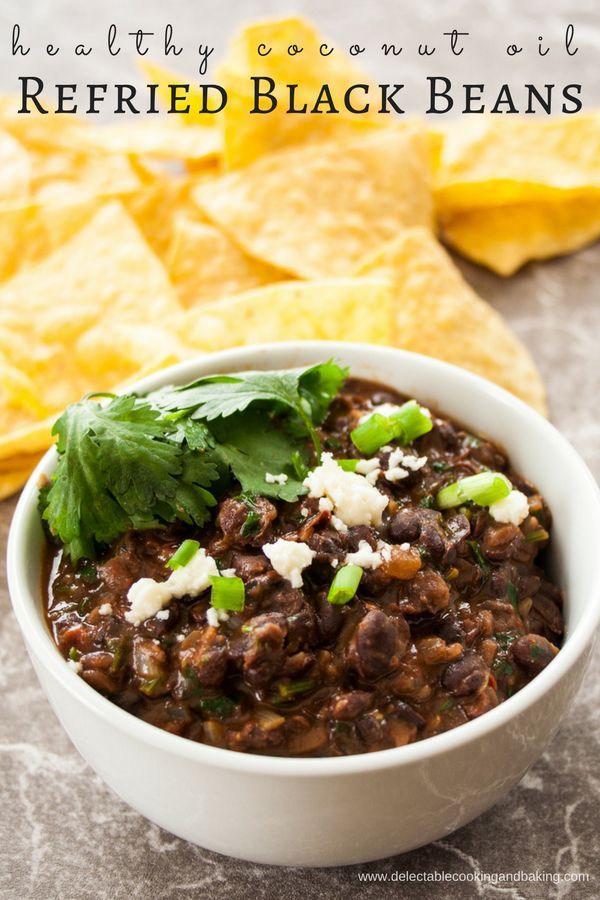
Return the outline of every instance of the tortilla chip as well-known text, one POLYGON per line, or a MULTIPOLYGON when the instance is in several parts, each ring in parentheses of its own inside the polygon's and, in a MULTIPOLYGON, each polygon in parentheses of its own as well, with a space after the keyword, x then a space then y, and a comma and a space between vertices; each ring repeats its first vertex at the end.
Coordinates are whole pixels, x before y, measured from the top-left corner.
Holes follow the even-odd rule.
MULTIPOLYGON (((149 83, 158 85, 157 94, 165 110, 170 110, 172 99, 170 84, 189 84, 189 90, 186 95, 190 109, 188 113, 170 113, 184 125, 211 127, 217 126, 218 115, 209 112, 203 113, 197 112, 203 106, 203 93, 199 87, 199 82, 204 79, 197 74, 193 76, 187 76, 173 71, 163 66, 146 59, 139 59, 138 64, 149 83)), ((180 101, 177 107, 185 107, 186 103, 180 101)))
POLYGON ((50 433, 55 417, 51 416, 40 422, 9 433, 0 435, 0 460, 14 460, 14 464, 11 468, 20 468, 24 457, 38 453, 46 449, 51 443, 50 433))
POLYGON ((151 251, 131 219, 118 202, 106 205, 70 240, 41 262, 19 273, 0 288, 0 432, 7 439, 17 431, 26 432, 89 390, 108 389, 172 349, 168 336, 170 327, 181 310, 162 265, 151 251), (155 324, 155 340, 149 341, 146 329, 141 339, 125 341, 122 326, 127 323, 131 336, 148 321, 155 324), (107 358, 98 352, 97 330, 103 330, 106 340, 113 336, 112 354, 107 358))
POLYGON ((523 399, 541 412, 546 413, 545 391, 541 377, 527 349, 511 331, 498 313, 480 298, 464 280, 450 258, 431 234, 424 229, 411 229, 375 254, 359 268, 358 274, 388 277, 393 281, 395 292, 394 322, 392 343, 398 347, 431 356, 462 367, 495 382, 523 399))
POLYGON ((25 148, 10 134, 0 130, 0 207, 21 202, 27 197, 30 189, 31 169, 31 161, 25 148))
POLYGON ((85 143, 85 135, 93 131, 83 119, 50 113, 46 115, 32 113, 28 116, 19 115, 5 104, 0 106, 0 127, 18 141, 27 157, 30 172, 27 192, 20 195, 19 200, 23 205, 41 202, 62 204, 79 202, 93 196, 112 196, 139 189, 143 182, 133 163, 126 154, 114 153, 107 157, 106 152, 95 151, 90 147, 78 147, 79 142, 85 143))
MULTIPOLYGON (((245 165, 269 152, 295 144, 336 137, 341 141, 364 128, 377 127, 376 104, 370 96, 371 108, 367 114, 350 113, 344 106, 344 94, 352 84, 369 84, 370 79, 337 47, 326 57, 319 52, 320 46, 334 47, 309 22, 301 18, 293 17, 261 22, 246 26, 231 43, 228 55, 216 71, 215 80, 227 89, 229 103, 218 117, 223 128, 225 164, 231 168, 245 165), (274 94, 278 105, 268 115, 250 114, 254 104, 254 84, 252 77, 272 78, 275 83, 274 94), (297 85, 295 107, 301 107, 305 102, 311 110, 323 85, 328 84, 338 113, 327 113, 325 104, 319 107, 323 113, 287 114, 290 84, 297 85), (267 56, 259 55, 257 49, 261 43, 273 49, 267 56), (302 48, 301 54, 289 55, 288 48, 292 44, 302 48)), ((357 108, 365 104, 365 96, 358 94, 352 99, 357 108)), ((262 89, 267 89, 268 82, 259 82, 262 89)))
POLYGON ((560 203, 535 203, 465 211, 452 216, 442 224, 442 233, 445 240, 463 255, 503 276, 509 276, 530 260, 539 260, 575 251, 600 238, 600 198, 578 198, 560 203))
POLYGON ((178 297, 183 306, 187 307, 224 298, 267 284, 286 279, 286 274, 245 254, 232 240, 219 229, 206 222, 192 220, 183 213, 175 221, 170 245, 165 255, 164 261, 178 297))
POLYGON ((38 454, 30 457, 23 457, 19 467, 13 470, 0 472, 0 501, 10 496, 20 489, 25 483, 42 455, 38 454))
POLYGON ((600 197, 600 112, 540 121, 524 117, 487 117, 451 123, 443 131, 444 139, 435 183, 436 202, 442 214, 481 207, 572 199, 576 197, 600 197))
POLYGON ((183 211, 190 215, 202 218, 197 206, 190 198, 190 192, 197 182, 186 178, 169 178, 163 177, 144 189, 122 197, 125 206, 155 253, 163 259, 171 243, 175 217, 183 211))
POLYGON ((221 140, 217 129, 198 124, 184 125, 175 117, 162 116, 138 121, 87 127, 77 137, 74 145, 77 149, 90 152, 156 157, 160 158, 198 162, 215 162, 221 150, 221 140))
POLYGON ((0 209, 0 282, 18 272, 44 259, 74 235, 98 210, 102 204, 101 198, 90 198, 79 203, 67 204, 43 204, 35 203, 8 209, 0 209))
POLYGON ((411 126, 400 126, 379 130, 343 143, 307 144, 264 157, 241 170, 204 182, 192 194, 203 212, 220 227, 250 255, 301 278, 345 276, 367 254, 397 235, 402 228, 417 225, 429 226, 432 219, 432 205, 429 180, 430 152, 427 136, 411 126))
POLYGON ((389 342, 392 302, 391 286, 388 280, 377 278, 344 278, 309 282, 281 282, 241 294, 235 298, 189 310, 182 318, 180 325, 181 335, 189 345, 204 350, 216 351, 227 347, 272 341, 328 339, 382 344, 389 342))
POLYGON ((36 202, 55 203, 79 202, 93 196, 109 197, 137 190, 143 183, 128 157, 118 155, 92 154, 81 152, 58 152, 50 154, 37 152, 31 153, 32 163, 31 198, 36 202))

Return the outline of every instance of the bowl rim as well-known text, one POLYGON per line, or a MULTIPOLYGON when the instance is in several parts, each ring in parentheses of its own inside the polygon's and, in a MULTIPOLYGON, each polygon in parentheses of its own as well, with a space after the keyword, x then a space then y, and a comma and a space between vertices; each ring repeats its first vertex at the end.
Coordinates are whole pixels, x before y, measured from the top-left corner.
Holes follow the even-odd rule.
MULTIPOLYGON (((37 486, 41 475, 48 474, 55 465, 56 452, 53 446, 42 457, 23 489, 11 521, 7 549, 7 576, 13 610, 30 653, 73 699, 127 736, 166 752, 206 766, 246 774, 281 777, 336 777, 375 772, 420 762, 463 747, 507 725, 510 721, 528 710, 563 678, 585 652, 600 621, 600 554, 596 560, 597 575, 579 621, 552 663, 516 694, 483 715, 451 730, 408 745, 375 752, 338 757, 296 758, 252 754, 211 746, 169 733, 134 716, 97 692, 72 671, 54 643, 47 627, 39 601, 27 587, 22 567, 26 556, 27 530, 37 507, 37 486)), ((595 520, 592 524, 600 535, 600 490, 587 465, 565 437, 542 415, 506 390, 471 372, 430 357, 404 350, 363 343, 324 341, 291 341, 244 346, 197 356, 148 375, 125 389, 147 391, 167 383, 193 379, 202 363, 221 372, 225 367, 243 372, 248 355, 256 358, 258 368, 262 367, 262 354, 309 351, 322 350, 324 357, 356 351, 415 363, 480 393, 484 399, 501 406, 512 415, 529 417, 533 425, 550 441, 562 447, 570 462, 587 482, 595 503, 595 520), (237 360, 244 360, 243 366, 236 365, 237 360)))

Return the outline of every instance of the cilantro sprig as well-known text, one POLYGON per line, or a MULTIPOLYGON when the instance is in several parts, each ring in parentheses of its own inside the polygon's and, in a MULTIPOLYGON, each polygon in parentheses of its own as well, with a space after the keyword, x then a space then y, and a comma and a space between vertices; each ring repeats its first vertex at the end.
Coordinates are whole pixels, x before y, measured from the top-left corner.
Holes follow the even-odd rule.
POLYGON ((186 444, 171 441, 172 424, 163 420, 159 412, 131 394, 112 398, 105 407, 92 397, 69 406, 54 425, 53 434, 57 435, 58 464, 45 497, 43 517, 74 560, 94 557, 97 544, 107 543, 130 528, 147 528, 178 520, 199 525, 205 524, 216 499, 208 489, 218 476, 218 468, 210 458, 190 451, 186 444))
POLYGON ((73 560, 95 557, 99 548, 130 529, 160 527, 177 520, 202 527, 216 503, 216 493, 222 491, 233 477, 247 493, 293 501, 305 492, 300 475, 308 462, 310 441, 317 455, 321 452, 317 428, 348 372, 331 361, 310 368, 271 372, 255 372, 209 377, 178 388, 168 388, 145 397, 92 395, 68 407, 54 425, 53 432, 57 437, 58 464, 49 486, 40 495, 43 519, 73 560), (265 482, 266 471, 285 472, 289 477, 284 484, 265 482))
POLYGON ((201 419, 207 422, 245 412, 251 405, 259 403, 275 409, 287 411, 309 438, 318 454, 321 450, 320 442, 315 426, 321 422, 332 400, 347 375, 347 371, 331 361, 305 369, 242 373, 234 375, 209 376, 179 388, 168 388, 153 396, 160 409, 177 412, 188 409, 191 420, 201 419))

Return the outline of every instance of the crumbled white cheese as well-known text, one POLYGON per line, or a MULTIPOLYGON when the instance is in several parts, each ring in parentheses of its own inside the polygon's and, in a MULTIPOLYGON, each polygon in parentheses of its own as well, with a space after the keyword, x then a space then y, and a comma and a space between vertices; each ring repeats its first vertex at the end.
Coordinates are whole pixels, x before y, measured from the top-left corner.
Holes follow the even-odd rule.
POLYGON ((205 550, 201 547, 186 565, 174 570, 166 581, 158 582, 150 578, 142 578, 132 584, 127 595, 131 608, 125 614, 125 619, 135 625, 155 615, 167 606, 172 599, 177 599, 187 595, 196 597, 210 586, 210 577, 219 575, 217 564, 211 556, 207 556, 205 550))
POLYGON ((66 660, 68 666, 78 675, 82 670, 82 666, 81 662, 71 659, 66 660))
POLYGON ((427 461, 427 457, 420 457, 410 454, 406 454, 398 448, 391 451, 388 461, 388 469, 385 474, 386 479, 391 482, 396 482, 405 478, 410 474, 410 471, 416 471, 423 467, 427 461))
MULTIPOLYGON (((320 511, 326 511, 331 513, 334 507, 333 502, 327 497, 320 497, 318 507, 320 511)), ((344 522, 335 515, 331 515, 331 522, 333 526, 338 532, 343 533, 347 532, 348 528, 344 522)))
POLYGON ((307 517, 309 514, 309 509, 306 507, 302 507, 300 511, 303 516, 307 517))
POLYGON ((368 542, 363 540, 359 542, 358 550, 352 553, 347 554, 345 560, 345 565, 356 565, 364 569, 374 569, 381 565, 382 560, 381 555, 378 551, 372 549, 368 542))
POLYGON ((337 568, 339 564, 339 560, 337 559, 332 559, 331 561, 331 565, 333 568, 337 568))
POLYGON ((379 540, 377 544, 377 549, 380 553, 383 561, 390 561, 392 556, 392 546, 381 540, 379 540))
POLYGON ((153 616, 169 603, 171 599, 171 593, 166 582, 158 582, 150 578, 142 578, 132 584, 127 595, 131 608, 125 614, 125 619, 135 625, 153 616))
POLYGON ((155 618, 159 620, 165 621, 168 620, 169 616, 169 610, 167 609, 163 609, 156 613, 156 614, 155 618))
POLYGON ((220 570, 220 575, 223 577, 228 577, 226 578, 236 577, 236 572, 235 568, 228 568, 220 570))
POLYGON ((227 610, 217 609, 211 606, 207 609, 206 618, 209 625, 215 628, 219 627, 221 622, 226 622, 229 618, 229 614, 227 610))
POLYGON ((403 456, 402 465, 406 468, 412 471, 417 471, 423 467, 427 463, 428 459, 427 456, 419 457, 411 454, 407 454, 403 456))
POLYGON ((348 526, 338 517, 332 514, 331 518, 331 522, 334 528, 340 533, 346 533, 348 530, 348 526))
POLYGON ((397 467, 389 468, 385 473, 385 479, 392 483, 395 483, 408 477, 409 473, 407 470, 399 466, 395 466, 397 467))
POLYGON ((399 545, 399 546, 401 550, 406 551, 410 550, 410 543, 408 542, 404 542, 399 545))
POLYGON ((380 467, 380 462, 379 458, 375 457, 370 459, 362 459, 358 461, 356 466, 356 470, 359 474, 366 475, 380 467))
POLYGON ((373 414, 379 414, 388 417, 399 411, 400 407, 398 405, 391 403, 384 403, 375 406, 369 411, 362 415, 358 422, 361 424, 369 419, 373 414))
POLYGON ((401 465, 403 461, 404 457, 404 451, 398 448, 392 449, 391 450, 388 460, 388 469, 392 469, 397 467, 401 465))
POLYGON ((331 453, 322 453, 321 464, 307 475, 303 483, 309 490, 309 496, 315 498, 326 498, 330 500, 337 517, 348 526, 361 525, 380 525, 382 514, 388 503, 388 498, 381 493, 360 474, 343 470, 334 459, 331 453))
POLYGON ((207 555, 204 549, 200 548, 186 565, 175 569, 166 582, 172 598, 177 599, 187 595, 196 597, 210 586, 210 577, 220 575, 216 562, 212 557, 207 555))
POLYGON ((272 484, 277 483, 281 485, 285 484, 288 480, 288 475, 284 473, 274 474, 267 472, 265 475, 265 482, 272 484))
POLYGON ((490 514, 495 521, 502 523, 510 523, 516 526, 520 525, 529 514, 528 500, 525 494, 517 490, 512 490, 507 496, 490 505, 489 510, 490 514))
POLYGON ((365 475, 367 482, 372 485, 375 485, 378 479, 381 472, 381 468, 375 468, 365 475))
POLYGON ((178 634, 176 637, 176 641, 179 643, 183 642, 183 641, 185 638, 186 637, 182 634, 178 634))
POLYGON ((207 621, 210 626, 214 628, 218 628, 220 624, 217 610, 212 606, 207 609, 206 616, 207 621))
POLYGON ((112 607, 110 603, 103 603, 98 609, 99 614, 103 616, 112 615, 112 607))
POLYGON ((303 583, 302 574, 303 569, 310 565, 316 553, 306 543, 290 541, 279 538, 273 543, 264 545, 262 549, 276 572, 288 580, 293 588, 301 588, 303 583))

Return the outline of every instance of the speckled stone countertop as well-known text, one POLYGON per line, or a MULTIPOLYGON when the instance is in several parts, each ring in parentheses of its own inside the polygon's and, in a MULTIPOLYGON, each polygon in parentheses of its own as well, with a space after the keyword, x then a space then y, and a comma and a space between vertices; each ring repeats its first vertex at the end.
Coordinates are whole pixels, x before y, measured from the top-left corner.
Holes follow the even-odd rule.
MULTIPOLYGON (((9 605, 3 574, 0 584, 0 690, 2 694, 0 722, 0 897, 10 900, 180 900, 189 898, 279 900, 349 897, 472 898, 595 898, 600 896, 600 678, 600 661, 597 653, 575 705, 545 754, 507 798, 481 817, 444 840, 400 857, 357 867, 309 870, 274 869, 229 859, 197 848, 160 830, 118 800, 76 753, 49 707, 30 666, 9 605), (581 871, 591 875, 588 884, 525 883, 498 886, 462 882, 435 884, 366 883, 358 877, 366 873, 431 872, 435 870, 466 877, 478 870, 491 873, 581 871)), ((552 419, 581 453, 596 475, 600 475, 599 367, 600 307, 597 296, 600 271, 599 245, 566 259, 530 266, 507 282, 466 264, 461 266, 476 289, 505 315, 517 333, 528 343, 547 380, 552 419)), ((425 39, 434 27, 468 27, 483 34, 527 24, 537 35, 538 2, 509 2, 484 8, 475 0, 458 0, 446 5, 440 22, 432 0, 402 4, 403 11, 411 7, 425 39)), ((349 3, 321 4, 315 1, 289 4, 315 17, 327 32, 351 41, 371 32, 379 37, 387 16, 398 17, 398 5, 386 0, 349 13, 349 3)), ((197 38, 221 41, 234 21, 283 11, 277 0, 250 0, 203 6, 182 0, 169 11, 170 20, 203 31, 202 22, 214 24, 214 32, 197 38)), ((38 40, 93 32, 88 5, 59 0, 30 3, 21 20, 38 40)), ((543 34, 558 37, 568 21, 581 22, 584 45, 600 47, 596 2, 549 2, 544 4, 543 34)), ((138 0, 124 5, 107 0, 97 18, 104 23, 126 20, 128 27, 149 27, 160 18, 161 3, 138 0)), ((0 4, 0 28, 6 40, 18 11, 11 1, 0 4)), ((14 502, 0 504, 0 541, 4 549, 14 502)), ((2 64, 1 87, 14 87, 10 64, 2 64)), ((587 69, 590 90, 598 91, 598 65, 587 69)), ((101 64, 95 64, 95 75, 106 74, 101 64)))

